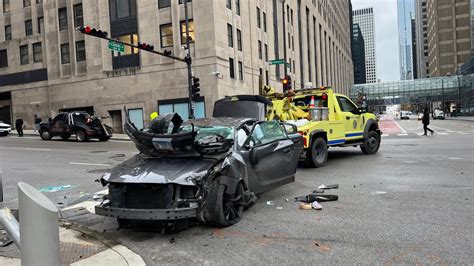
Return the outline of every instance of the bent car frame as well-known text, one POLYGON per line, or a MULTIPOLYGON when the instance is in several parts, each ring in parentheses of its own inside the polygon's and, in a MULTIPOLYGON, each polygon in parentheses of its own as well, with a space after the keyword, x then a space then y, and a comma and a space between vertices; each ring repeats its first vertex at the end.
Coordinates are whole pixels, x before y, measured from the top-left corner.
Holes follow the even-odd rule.
POLYGON ((96 209, 96 214, 118 218, 119 224, 128 220, 155 220, 170 221, 196 217, 199 222, 221 227, 232 225, 241 220, 244 208, 250 207, 255 201, 257 194, 294 181, 299 156, 303 148, 301 135, 297 134, 296 127, 289 125, 283 125, 276 121, 259 121, 249 118, 210 118, 189 120, 183 123, 179 115, 170 115, 160 117, 146 130, 140 131, 128 120, 125 125, 125 130, 141 153, 112 169, 100 179, 101 183, 109 188, 109 196, 96 209))

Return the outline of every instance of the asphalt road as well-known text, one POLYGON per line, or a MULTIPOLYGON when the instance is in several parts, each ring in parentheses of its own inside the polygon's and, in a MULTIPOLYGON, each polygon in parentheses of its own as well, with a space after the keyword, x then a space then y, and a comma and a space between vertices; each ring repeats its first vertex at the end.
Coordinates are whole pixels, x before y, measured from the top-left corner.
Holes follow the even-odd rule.
MULTIPOLYGON (((434 136, 424 137, 418 135, 423 131, 418 121, 396 121, 401 128, 400 133, 385 135, 379 154, 371 156, 363 155, 358 148, 332 148, 327 166, 319 169, 299 168, 295 182, 262 194, 256 205, 244 213, 244 218, 239 224, 223 229, 195 226, 178 233, 168 234, 140 229, 117 229, 116 220, 88 214, 77 215, 69 220, 96 230, 109 238, 117 240, 139 254, 150 264, 328 264, 417 264, 474 264, 474 248, 474 123, 459 121, 432 121, 432 128, 436 131, 434 136), (305 195, 321 184, 339 184, 340 189, 326 192, 339 195, 339 201, 322 203, 323 211, 299 210, 292 197, 305 195)), ((56 141, 45 142, 37 138, 19 138, 12 136, 0 139, 0 168, 3 173, 6 206, 16 208, 16 182, 24 181, 38 188, 55 185, 71 185, 72 187, 59 192, 46 193, 60 208, 84 200, 84 195, 104 189, 95 180, 107 169, 137 152, 131 142, 83 143, 56 141)))

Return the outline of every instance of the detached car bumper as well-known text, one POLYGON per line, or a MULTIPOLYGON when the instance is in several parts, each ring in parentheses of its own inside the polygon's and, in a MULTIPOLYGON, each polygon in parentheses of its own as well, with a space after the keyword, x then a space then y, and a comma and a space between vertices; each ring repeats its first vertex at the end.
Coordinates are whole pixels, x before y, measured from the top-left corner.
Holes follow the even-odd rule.
POLYGON ((197 217, 197 207, 183 208, 161 209, 142 209, 124 208, 110 207, 110 202, 105 202, 100 205, 95 207, 95 213, 98 215, 125 219, 148 220, 176 220, 197 217))

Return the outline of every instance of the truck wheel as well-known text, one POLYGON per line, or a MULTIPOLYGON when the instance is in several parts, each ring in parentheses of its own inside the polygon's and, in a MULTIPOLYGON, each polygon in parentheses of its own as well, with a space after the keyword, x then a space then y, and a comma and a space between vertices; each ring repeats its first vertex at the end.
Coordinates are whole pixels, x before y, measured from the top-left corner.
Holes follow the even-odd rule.
POLYGON ((77 131, 76 132, 76 140, 80 142, 84 142, 88 140, 88 138, 84 131, 83 130, 79 130, 77 131))
POLYGON ((42 140, 50 140, 52 138, 49 132, 50 131, 45 130, 43 131, 41 131, 40 134, 42 140))
POLYGON ((326 141, 321 137, 317 137, 312 143, 312 144, 309 150, 307 151, 306 158, 305 162, 307 166, 317 168, 323 167, 326 163, 328 158, 328 147, 326 141))
POLYGON ((377 132, 373 131, 370 131, 368 134, 367 138, 364 141, 362 145, 360 145, 360 147, 363 153, 368 154, 375 154, 379 150, 380 144, 380 136, 377 132))
POLYGON ((219 183, 219 178, 216 178, 213 182, 213 184, 207 196, 203 214, 206 222, 217 227, 226 227, 237 223, 241 220, 243 213, 245 203, 244 200, 244 189, 242 181, 237 184, 235 192, 232 194, 226 194, 226 186, 219 183))
POLYGON ((71 136, 70 134, 65 134, 60 137, 64 140, 68 140, 71 136))

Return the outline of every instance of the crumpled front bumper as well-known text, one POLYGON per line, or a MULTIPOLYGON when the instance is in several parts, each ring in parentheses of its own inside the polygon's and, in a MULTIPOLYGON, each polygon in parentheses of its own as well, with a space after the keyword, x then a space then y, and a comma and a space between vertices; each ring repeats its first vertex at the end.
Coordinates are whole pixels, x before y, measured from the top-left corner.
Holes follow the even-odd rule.
POLYGON ((163 209, 142 209, 124 208, 110 207, 110 202, 106 201, 100 205, 95 207, 95 213, 98 215, 125 219, 148 220, 175 220, 191 218, 197 217, 197 211, 198 207, 181 208, 163 209))

